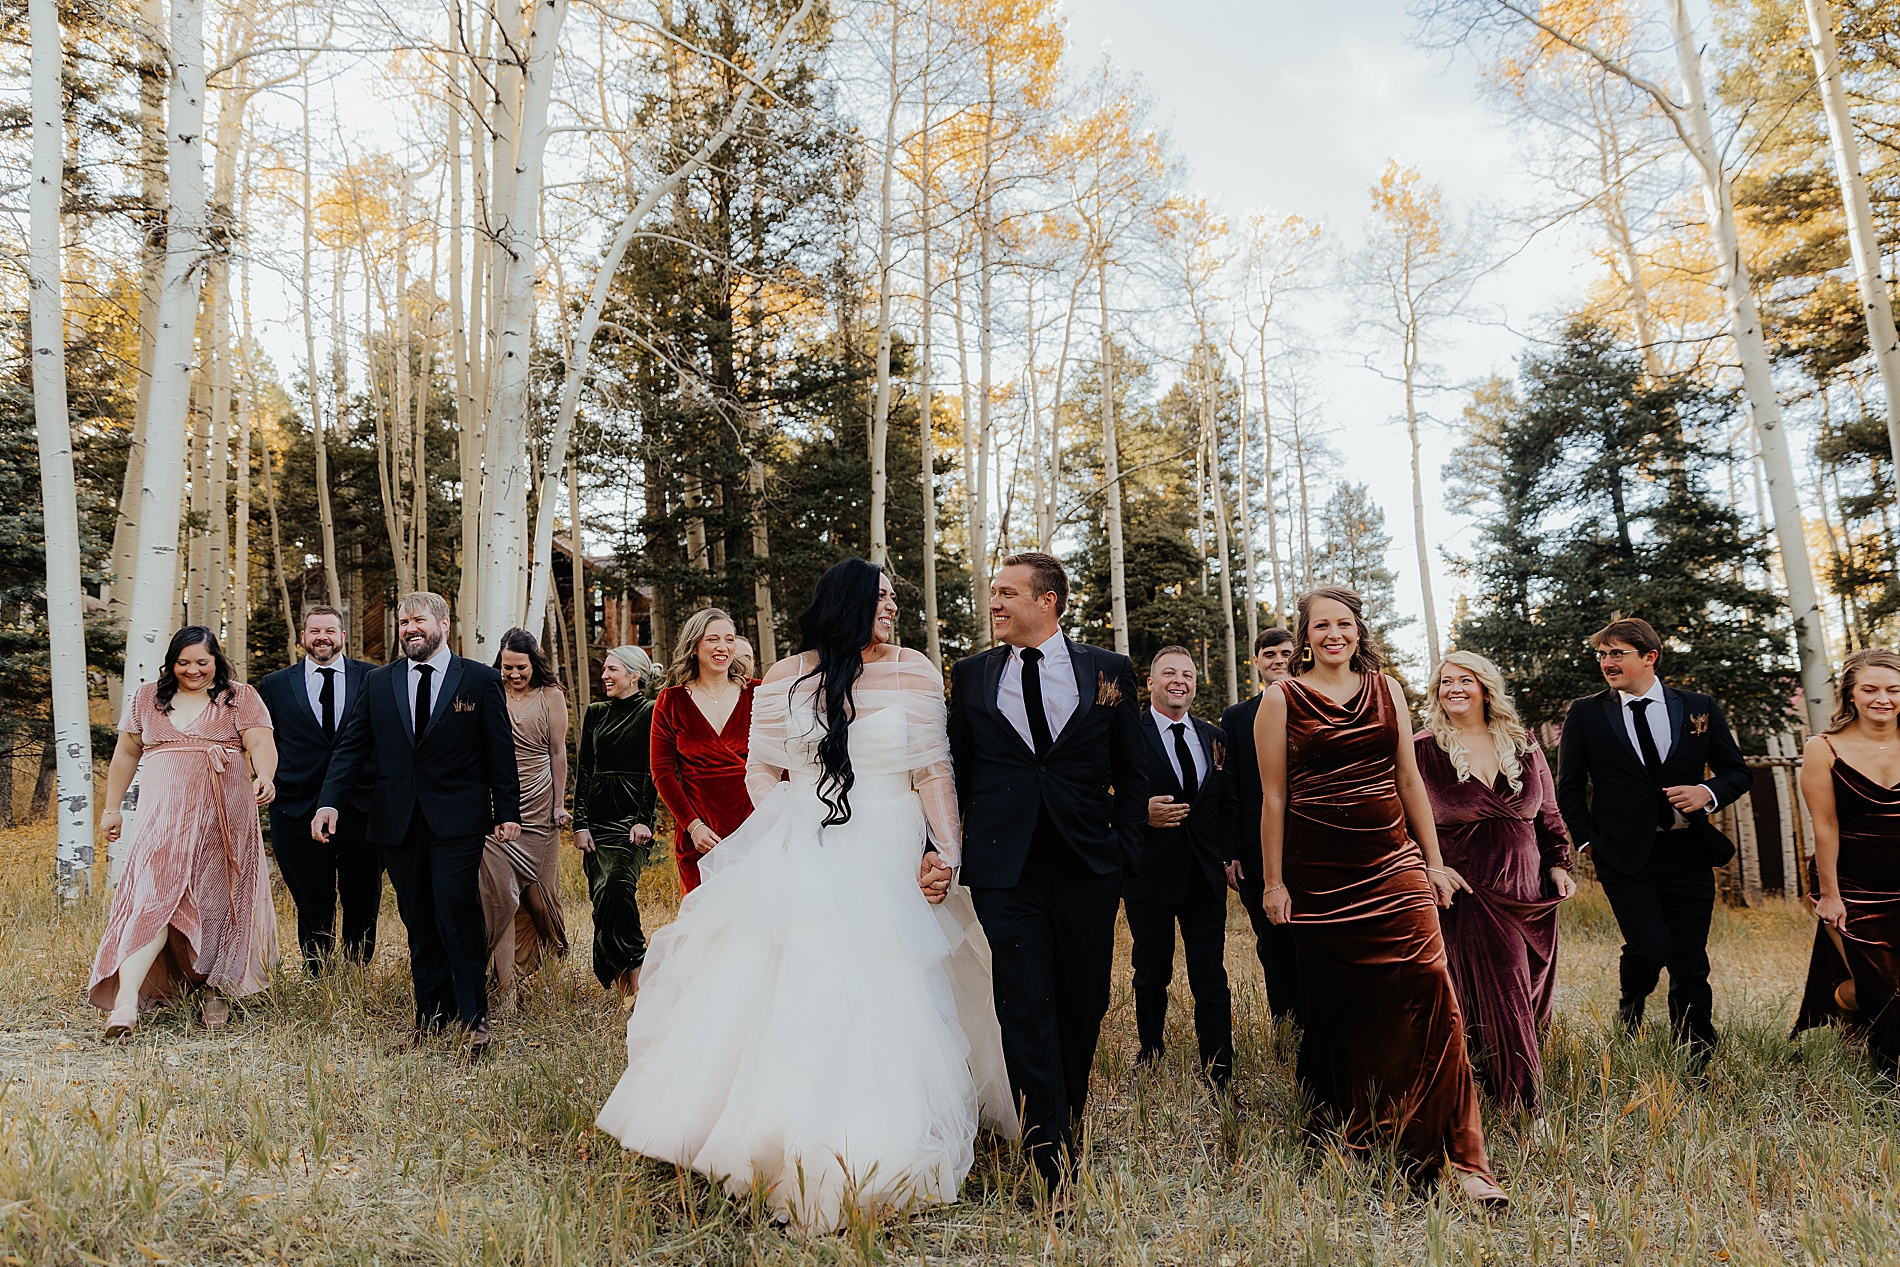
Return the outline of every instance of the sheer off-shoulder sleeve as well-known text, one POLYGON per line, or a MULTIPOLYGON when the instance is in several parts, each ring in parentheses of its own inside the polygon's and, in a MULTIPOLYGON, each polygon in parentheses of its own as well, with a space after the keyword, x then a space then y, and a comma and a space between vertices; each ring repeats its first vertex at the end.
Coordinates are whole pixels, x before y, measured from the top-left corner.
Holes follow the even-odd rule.
POLYGON ((948 741, 944 685, 940 672, 923 655, 908 651, 895 667, 906 716, 907 749, 904 760, 924 809, 932 844, 948 866, 958 866, 961 860, 961 833, 956 790, 948 741))
POLYGON ((754 689, 745 768, 745 784, 750 801, 756 806, 775 790, 793 764, 790 749, 791 687, 796 679, 795 675, 763 683, 754 689))

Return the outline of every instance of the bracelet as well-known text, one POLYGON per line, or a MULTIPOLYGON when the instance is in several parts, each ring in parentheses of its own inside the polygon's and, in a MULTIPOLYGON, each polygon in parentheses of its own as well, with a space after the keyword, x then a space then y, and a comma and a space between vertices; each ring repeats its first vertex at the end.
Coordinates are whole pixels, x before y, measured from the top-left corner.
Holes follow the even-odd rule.
POLYGON ((1446 870, 1443 868, 1436 868, 1428 866, 1425 868, 1429 873, 1433 873, 1442 875, 1447 874, 1446 870))
POLYGON ((1277 891, 1286 889, 1285 883, 1279 883, 1268 887, 1263 890, 1263 897, 1267 894, 1277 891))

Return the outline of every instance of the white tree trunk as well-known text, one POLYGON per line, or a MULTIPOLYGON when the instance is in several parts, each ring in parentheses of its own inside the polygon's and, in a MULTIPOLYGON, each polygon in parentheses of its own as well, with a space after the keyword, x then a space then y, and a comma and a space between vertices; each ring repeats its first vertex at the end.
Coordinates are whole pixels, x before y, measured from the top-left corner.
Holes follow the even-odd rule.
POLYGON ((1100 338, 1101 343, 1100 390, 1106 524, 1110 558, 1111 623, 1117 652, 1125 656, 1130 655, 1130 641, 1128 632, 1120 477, 1115 415, 1112 341, 1107 297, 1106 262, 1104 258, 1097 261, 1100 338))
POLYGON ((1889 441, 1896 472, 1900 472, 1900 343, 1888 293, 1880 268, 1880 243, 1861 166, 1858 143, 1847 98, 1840 76, 1832 10, 1827 0, 1806 0, 1811 42, 1848 228, 1848 234, 1862 308, 1884 391, 1889 441))
POLYGON ((890 8, 890 33, 887 114, 882 160, 878 266, 879 274, 875 392, 869 440, 871 475, 870 534, 870 562, 881 566, 888 561, 887 513, 888 483, 886 460, 891 392, 893 193, 897 139, 896 132, 900 104, 899 63, 901 21, 896 3, 890 8))
POLYGON ((931 118, 930 105, 931 37, 926 19, 926 64, 921 90, 921 122, 919 203, 921 215, 921 318, 919 368, 920 482, 923 506, 922 579, 926 654, 934 666, 943 667, 936 564, 937 528, 934 452, 934 301, 933 222, 934 173, 931 163, 931 118))
MULTIPOLYGON (((56 0, 30 0, 32 157, 31 162, 29 284, 31 367, 40 470, 46 568, 46 600, 55 756, 58 782, 56 882, 63 899, 73 900, 89 885, 93 856, 93 762, 87 684, 79 522, 66 386, 61 250, 61 210, 65 137, 61 95, 62 43, 56 0)), ((12 778, 10 761, 0 768, 0 777, 12 778)))
MULTIPOLYGON (((302 101, 303 137, 301 255, 303 289, 302 312, 305 341, 306 369, 315 469, 315 479, 323 569, 325 575, 327 604, 343 611, 335 538, 335 523, 331 500, 325 416, 320 402, 318 361, 313 309, 313 252, 314 216, 311 136, 308 95, 309 85, 306 76, 302 101)), ((348 627, 355 628, 358 612, 349 613, 348 627)))
POLYGON ((166 129, 170 192, 165 265, 154 340, 154 369, 138 523, 140 529, 127 631, 124 677, 127 691, 153 680, 178 614, 178 547, 199 281, 206 240, 206 194, 203 161, 204 119, 203 0, 173 0, 169 14, 171 79, 166 129))
POLYGON ((1220 467, 1211 352, 1203 341, 1203 446, 1208 478, 1213 488, 1212 510, 1216 520, 1216 543, 1221 572, 1220 585, 1222 606, 1226 677, 1226 704, 1231 705, 1239 702, 1239 674, 1236 642, 1232 556, 1230 545, 1229 518, 1225 501, 1224 480, 1220 467))
POLYGON ((1435 605, 1423 493, 1422 460, 1415 396, 1415 382, 1417 358, 1417 330, 1415 325, 1408 330, 1406 341, 1404 388, 1408 437, 1410 448, 1415 543, 1430 662, 1429 672, 1435 671, 1440 659, 1440 637, 1435 605))
MULTIPOLYGON (((1246 644, 1250 665, 1258 630, 1257 566, 1248 471, 1249 436, 1246 420, 1248 389, 1248 367, 1244 356, 1230 346, 1241 366, 1241 379, 1239 396, 1239 419, 1237 481, 1245 579, 1246 623, 1247 631, 1246 644)), ((1256 694, 1262 685, 1255 674, 1252 685, 1256 694)))
POLYGON ((1687 99, 1682 121, 1700 172, 1729 312, 1732 336, 1737 348, 1766 477, 1796 639, 1805 707, 1813 734, 1822 732, 1832 711, 1835 684, 1826 646, 1823 620, 1808 553, 1791 458, 1749 270, 1740 250, 1729 179, 1714 141, 1694 35, 1683 0, 1668 0, 1669 18, 1687 99))

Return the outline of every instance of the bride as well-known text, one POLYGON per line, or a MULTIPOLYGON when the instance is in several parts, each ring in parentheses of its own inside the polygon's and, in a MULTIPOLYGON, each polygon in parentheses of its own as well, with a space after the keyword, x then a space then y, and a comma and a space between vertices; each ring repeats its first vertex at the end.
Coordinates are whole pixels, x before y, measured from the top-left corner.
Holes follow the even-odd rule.
POLYGON ((896 595, 882 569, 855 557, 835 565, 819 580, 802 623, 801 653, 774 666, 755 695, 747 770, 754 813, 701 860, 703 883, 650 943, 637 1005, 627 1023, 629 1064, 597 1122, 632 1151, 712 1176, 738 1197, 760 1187, 778 1217, 805 1230, 837 1230, 851 1210, 887 1210, 954 1201, 972 1163, 978 1122, 1011 1137, 1018 1132, 991 994, 989 952, 967 892, 920 865, 927 843, 953 868, 961 849, 941 675, 920 652, 890 646, 896 595))

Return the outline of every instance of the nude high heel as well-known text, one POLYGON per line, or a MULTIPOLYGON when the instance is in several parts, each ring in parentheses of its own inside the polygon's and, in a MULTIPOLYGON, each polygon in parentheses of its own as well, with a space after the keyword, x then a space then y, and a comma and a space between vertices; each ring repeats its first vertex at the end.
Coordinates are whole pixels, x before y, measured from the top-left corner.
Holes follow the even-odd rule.
POLYGON ((108 1016, 103 1038, 109 1042, 121 1041, 132 1036, 136 1028, 138 1017, 136 1002, 131 1007, 120 1009, 115 1008, 108 1016))

